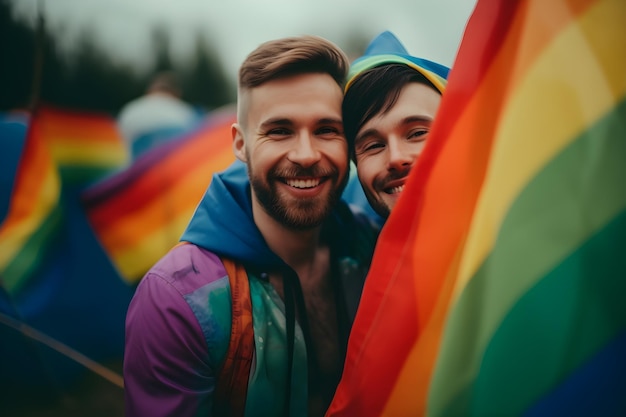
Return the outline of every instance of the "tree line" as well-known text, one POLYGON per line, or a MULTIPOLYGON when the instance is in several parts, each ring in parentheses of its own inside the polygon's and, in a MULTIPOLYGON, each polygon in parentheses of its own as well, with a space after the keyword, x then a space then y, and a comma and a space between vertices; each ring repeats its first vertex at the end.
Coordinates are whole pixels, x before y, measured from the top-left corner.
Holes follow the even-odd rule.
POLYGON ((197 33, 193 54, 187 59, 174 62, 170 48, 170 34, 164 27, 156 26, 152 28, 152 64, 146 69, 139 69, 129 63, 121 63, 99 44, 95 33, 85 29, 78 43, 70 50, 62 52, 58 41, 46 27, 45 15, 35 25, 16 19, 9 0, 0 0, 0 112, 18 109, 30 109, 35 102, 76 109, 104 112, 114 115, 127 102, 143 94, 154 74, 163 71, 173 71, 178 75, 182 90, 183 99, 198 107, 210 110, 235 101, 235 88, 226 73, 218 55, 202 35, 197 33))

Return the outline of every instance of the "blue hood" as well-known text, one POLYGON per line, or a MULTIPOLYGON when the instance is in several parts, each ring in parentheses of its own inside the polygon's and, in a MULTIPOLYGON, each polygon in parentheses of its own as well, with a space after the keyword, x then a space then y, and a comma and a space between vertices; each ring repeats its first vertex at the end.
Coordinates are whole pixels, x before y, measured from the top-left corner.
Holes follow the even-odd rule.
MULTIPOLYGON (((238 160, 224 171, 213 175, 210 185, 198 206, 180 240, 195 244, 220 256, 224 256, 246 264, 269 269, 286 264, 270 249, 254 223, 251 205, 251 191, 246 165, 238 160)), ((324 227, 325 233, 332 235, 331 240, 338 256, 349 252, 355 243, 349 238, 355 235, 356 222, 346 203, 341 201, 324 227)))
POLYGON ((180 240, 185 241, 198 245, 218 255, 228 257, 242 262, 254 264, 260 266, 269 266, 282 264, 282 260, 270 250, 255 224, 253 220, 251 205, 250 186, 246 165, 238 160, 223 172, 214 174, 210 185, 197 208, 180 240))

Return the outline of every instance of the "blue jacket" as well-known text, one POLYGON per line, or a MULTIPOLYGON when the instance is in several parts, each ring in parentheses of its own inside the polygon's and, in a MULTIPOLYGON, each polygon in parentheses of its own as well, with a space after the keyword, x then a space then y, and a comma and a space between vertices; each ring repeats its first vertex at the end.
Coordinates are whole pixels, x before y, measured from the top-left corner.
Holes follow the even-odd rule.
MULTIPOLYGON (((216 378, 228 347, 231 323, 231 299, 229 281, 220 257, 231 258, 245 266, 249 281, 252 303, 255 350, 246 399, 246 416, 282 416, 286 383, 286 327, 285 304, 262 272, 288 269, 284 262, 270 250, 253 221, 250 196, 250 188, 245 165, 238 162, 222 173, 216 174, 181 239, 192 244, 176 246, 149 271, 139 284, 128 311, 126 326, 126 345, 124 365, 127 416, 211 416, 216 378)), ((354 216, 343 202, 324 227, 331 235, 331 253, 336 263, 349 323, 353 320, 378 231, 364 216, 354 216)), ((290 406, 292 416, 307 416, 307 363, 305 337, 301 327, 296 323, 294 346, 290 406)))

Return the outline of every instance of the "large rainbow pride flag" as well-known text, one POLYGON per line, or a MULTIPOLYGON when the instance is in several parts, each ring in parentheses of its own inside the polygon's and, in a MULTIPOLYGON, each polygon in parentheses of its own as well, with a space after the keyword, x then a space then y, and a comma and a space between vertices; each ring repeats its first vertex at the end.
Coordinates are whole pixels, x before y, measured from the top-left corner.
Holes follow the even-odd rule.
POLYGON ((349 343, 344 374, 327 416, 626 416, 626 146, 626 3, 622 0, 479 0, 469 21, 426 149, 413 171, 400 200, 381 233, 349 343))
POLYGON ((232 149, 231 125, 237 120, 234 108, 227 107, 209 113, 197 128, 175 140, 149 151, 134 161, 129 168, 88 187, 82 194, 82 200, 89 220, 99 240, 121 276, 129 283, 137 283, 148 270, 177 243, 211 180, 213 174, 228 167, 235 159, 232 149))

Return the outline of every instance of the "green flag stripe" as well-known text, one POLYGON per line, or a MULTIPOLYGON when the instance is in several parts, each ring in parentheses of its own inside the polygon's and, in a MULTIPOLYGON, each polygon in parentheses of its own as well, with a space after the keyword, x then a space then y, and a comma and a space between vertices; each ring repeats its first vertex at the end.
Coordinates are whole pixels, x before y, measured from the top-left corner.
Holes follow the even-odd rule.
POLYGON ((537 401, 566 380, 568 376, 581 366, 618 334, 626 328, 626 303, 622 300, 626 290, 626 258, 623 253, 626 243, 626 210, 620 216, 547 275, 534 287, 522 297, 502 322, 486 349, 480 365, 480 370, 474 381, 453 403, 465 404, 462 409, 445 411, 444 415, 484 416, 505 414, 511 416, 521 415, 537 401))
POLYGON ((56 205, 53 209, 46 217, 39 228, 29 237, 24 246, 12 260, 7 265, 2 274, 1 279, 6 290, 11 294, 17 293, 37 268, 54 238, 56 237, 62 221, 62 213, 61 206, 56 205))
MULTIPOLYGON (((527 186, 512 205, 502 225, 493 250, 466 288, 451 313, 442 344, 429 398, 429 408, 436 415, 457 415, 449 407, 451 398, 455 397, 460 413, 466 415, 468 404, 463 401, 473 383, 481 363, 486 347, 502 320, 519 298, 575 251, 626 208, 626 190, 621 179, 626 178, 624 158, 626 154, 626 99, 591 129, 583 133, 549 163, 527 186)), ((559 299, 557 294, 545 308, 557 307, 559 299)))

